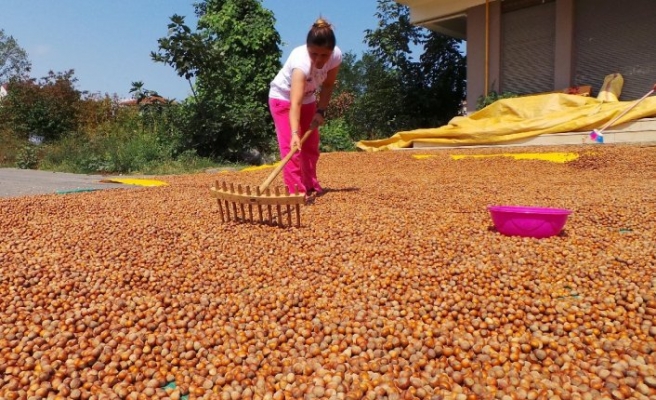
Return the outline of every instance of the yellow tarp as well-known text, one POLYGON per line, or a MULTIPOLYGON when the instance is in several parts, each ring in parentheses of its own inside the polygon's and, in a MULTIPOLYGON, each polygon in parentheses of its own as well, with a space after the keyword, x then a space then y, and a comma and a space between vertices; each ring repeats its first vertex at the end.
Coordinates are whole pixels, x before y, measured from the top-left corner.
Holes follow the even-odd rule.
POLYGON ((167 183, 162 181, 150 179, 126 178, 111 178, 107 179, 104 179, 100 182, 113 183, 119 183, 132 185, 149 187, 162 186, 168 185, 167 183))
POLYGON ((472 158, 487 158, 500 156, 501 157, 508 157, 517 160, 537 160, 558 163, 566 163, 578 159, 580 156, 576 153, 503 153, 505 154, 491 155, 451 155, 451 159, 458 160, 471 157, 472 158))
MULTIPOLYGON (((399 132, 387 139, 361 141, 356 144, 358 148, 367 151, 377 151, 411 147, 414 140, 420 140, 424 143, 439 145, 478 145, 501 144, 511 141, 525 139, 544 134, 555 134, 567 132, 589 132, 602 126, 630 106, 634 102, 603 102, 595 98, 558 93, 552 93, 499 100, 489 106, 466 117, 455 117, 446 125, 441 127, 399 132)), ((656 97, 649 97, 613 124, 616 125, 637 119, 656 116, 656 97)))
MULTIPOLYGON (((474 154, 470 155, 464 154, 453 154, 449 157, 454 160, 459 160, 467 158, 480 158, 503 157, 508 157, 517 160, 537 160, 558 163, 565 163, 579 159, 579 154, 570 152, 566 153, 562 152, 551 152, 549 153, 513 153, 491 154, 474 154)), ((413 158, 418 159, 424 159, 434 157, 437 155, 412 155, 413 158)))
POLYGON ((240 170, 241 172, 258 171, 256 170, 268 169, 273 167, 277 165, 279 163, 276 163, 272 164, 267 164, 263 165, 246 167, 240 170))

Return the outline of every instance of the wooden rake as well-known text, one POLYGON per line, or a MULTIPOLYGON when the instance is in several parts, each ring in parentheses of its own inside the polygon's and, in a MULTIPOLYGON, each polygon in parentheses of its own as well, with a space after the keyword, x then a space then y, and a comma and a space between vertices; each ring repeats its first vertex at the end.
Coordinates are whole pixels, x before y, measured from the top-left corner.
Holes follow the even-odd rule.
MULTIPOLYGON (((269 187, 273 181, 282 170, 299 148, 293 148, 288 153, 274 169, 262 184, 256 187, 228 184, 224 181, 216 181, 214 186, 210 188, 211 195, 217 199, 222 222, 230 221, 267 223, 284 227, 286 219, 287 226, 292 226, 294 221, 295 226, 300 227, 300 207, 305 201, 305 193, 299 193, 297 187, 292 194, 287 187, 275 187, 272 191, 269 187), (294 213, 295 218, 291 218, 294 213)), ((301 137, 301 147, 314 128, 312 127, 301 137)))

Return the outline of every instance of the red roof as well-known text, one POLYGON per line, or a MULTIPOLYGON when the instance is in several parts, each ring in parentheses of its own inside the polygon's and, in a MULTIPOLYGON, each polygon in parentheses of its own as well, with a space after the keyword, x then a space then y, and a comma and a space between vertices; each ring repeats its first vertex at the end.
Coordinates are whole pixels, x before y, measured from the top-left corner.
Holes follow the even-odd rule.
POLYGON ((138 105, 161 104, 165 104, 169 102, 169 100, 163 97, 159 96, 150 96, 148 97, 144 97, 140 103, 137 103, 137 99, 127 99, 119 101, 119 105, 138 105))

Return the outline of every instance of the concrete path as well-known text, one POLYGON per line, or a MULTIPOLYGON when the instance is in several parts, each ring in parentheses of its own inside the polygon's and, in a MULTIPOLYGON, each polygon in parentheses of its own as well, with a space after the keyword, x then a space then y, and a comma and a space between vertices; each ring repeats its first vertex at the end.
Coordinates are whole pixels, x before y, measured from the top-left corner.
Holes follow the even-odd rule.
POLYGON ((102 183, 101 180, 111 178, 111 176, 78 174, 44 171, 19 169, 13 168, 0 168, 0 198, 7 198, 43 194, 69 193, 79 191, 89 191, 102 189, 125 188, 133 188, 136 186, 114 183, 102 183))

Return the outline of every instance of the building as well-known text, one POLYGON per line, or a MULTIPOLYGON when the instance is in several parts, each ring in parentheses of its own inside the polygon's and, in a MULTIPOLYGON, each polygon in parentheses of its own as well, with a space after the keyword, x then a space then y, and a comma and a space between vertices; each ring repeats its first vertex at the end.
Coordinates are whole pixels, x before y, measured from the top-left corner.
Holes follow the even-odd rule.
POLYGON ((150 105, 165 105, 170 103, 175 104, 175 101, 170 100, 165 98, 158 95, 150 95, 152 96, 147 96, 143 98, 140 103, 136 98, 128 98, 119 100, 118 103, 121 106, 136 106, 143 105, 141 106, 150 105))
POLYGON ((467 41, 467 101, 469 112, 475 108, 478 98, 492 91, 525 94, 554 91, 576 86, 591 85, 593 97, 598 93, 606 76, 613 73, 622 73, 624 84, 620 100, 633 100, 641 97, 651 89, 656 80, 656 2, 650 0, 396 0, 410 8, 411 23, 467 41))

